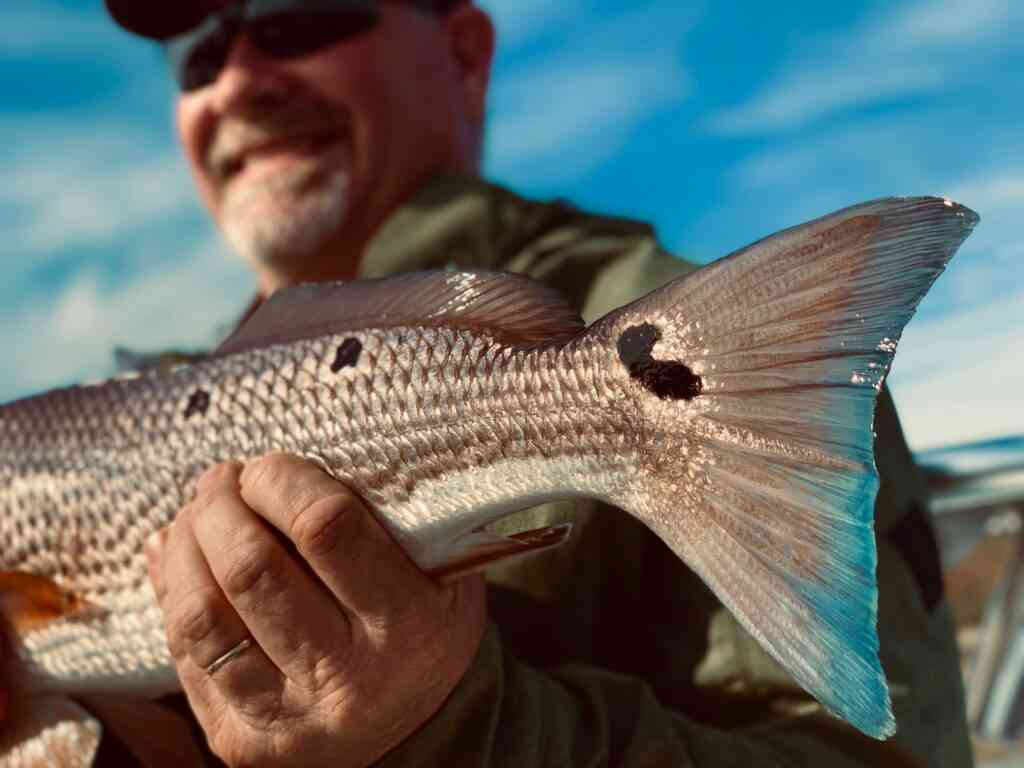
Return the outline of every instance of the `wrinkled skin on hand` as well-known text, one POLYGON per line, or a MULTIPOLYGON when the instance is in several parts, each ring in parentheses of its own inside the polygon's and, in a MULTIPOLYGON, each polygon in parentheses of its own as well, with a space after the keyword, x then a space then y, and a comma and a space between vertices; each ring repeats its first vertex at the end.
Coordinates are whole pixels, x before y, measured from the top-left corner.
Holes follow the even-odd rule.
POLYGON ((214 752, 230 766, 367 766, 381 757, 421 727, 439 709, 472 662, 486 625, 486 593, 483 578, 475 575, 441 587, 416 568, 355 495, 308 461, 276 453, 242 465, 230 462, 210 469, 199 481, 197 495, 147 549, 151 575, 164 615, 169 645, 186 694, 214 752), (210 664, 249 635, 254 644, 211 675, 206 671, 210 664))

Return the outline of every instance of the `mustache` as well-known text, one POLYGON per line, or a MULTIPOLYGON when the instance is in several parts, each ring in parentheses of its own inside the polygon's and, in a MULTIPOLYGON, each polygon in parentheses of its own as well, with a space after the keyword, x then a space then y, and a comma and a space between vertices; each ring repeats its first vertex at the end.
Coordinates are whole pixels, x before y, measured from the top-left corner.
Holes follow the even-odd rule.
POLYGON ((315 140, 348 135, 350 123, 346 116, 338 111, 324 108, 318 104, 304 103, 289 107, 263 110, 257 114, 229 115, 221 119, 216 126, 208 144, 204 159, 207 170, 217 179, 223 179, 240 169, 247 153, 255 149, 278 143, 315 140))

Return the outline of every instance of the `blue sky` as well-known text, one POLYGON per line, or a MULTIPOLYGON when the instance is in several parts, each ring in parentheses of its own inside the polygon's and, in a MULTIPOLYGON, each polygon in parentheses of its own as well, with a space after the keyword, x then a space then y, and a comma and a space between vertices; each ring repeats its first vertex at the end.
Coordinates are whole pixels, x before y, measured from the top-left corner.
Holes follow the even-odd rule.
MULTIPOLYGON (((496 17, 501 45, 493 82, 486 168, 491 177, 531 196, 569 198, 582 206, 652 220, 670 250, 706 262, 771 232, 867 198, 907 194, 946 194, 980 211, 983 222, 926 300, 905 335, 891 381, 912 446, 922 448, 1024 431, 1024 278, 1021 215, 1024 210, 1024 4, 1013 0, 890 0, 886 2, 689 3, 682 0, 481 0, 496 17)), ((222 243, 195 199, 171 131, 172 91, 160 52, 109 24, 98 0, 17 0, 0 6, 0 223, 4 231, 0 254, 8 275, 0 284, 0 401, 112 372, 112 346, 206 346, 237 313, 252 290, 252 278, 222 243)))

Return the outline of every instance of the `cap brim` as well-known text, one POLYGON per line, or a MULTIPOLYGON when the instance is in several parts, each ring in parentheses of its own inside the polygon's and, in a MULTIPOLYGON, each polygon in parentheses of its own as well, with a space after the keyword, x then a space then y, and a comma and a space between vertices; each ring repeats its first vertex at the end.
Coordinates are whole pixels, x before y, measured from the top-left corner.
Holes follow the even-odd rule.
POLYGON ((224 4, 221 0, 174 0, 170 2, 153 2, 153 0, 105 0, 106 7, 112 18, 125 29, 137 35, 156 40, 165 40, 188 31, 200 23, 207 14, 224 4))

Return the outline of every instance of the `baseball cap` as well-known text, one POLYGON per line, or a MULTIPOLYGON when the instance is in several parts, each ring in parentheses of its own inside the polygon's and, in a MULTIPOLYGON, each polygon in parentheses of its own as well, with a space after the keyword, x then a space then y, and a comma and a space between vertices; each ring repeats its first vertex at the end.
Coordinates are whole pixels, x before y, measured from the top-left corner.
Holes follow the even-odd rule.
POLYGON ((105 0, 106 7, 112 18, 123 28, 137 35, 156 40, 166 40, 181 34, 195 27, 210 13, 226 5, 226 0, 172 0, 168 2, 159 0, 105 0))
MULTIPOLYGON (((123 28, 135 34, 158 41, 165 41, 189 31, 199 25, 208 14, 231 4, 229 0, 122 0, 104 0, 110 16, 123 28)), ((411 4, 432 12, 444 14, 464 0, 410 0, 411 4)), ((261 0, 260 5, 263 12, 279 10, 292 10, 296 4, 296 0, 261 0)), ((333 7, 338 3, 321 0, 306 0, 302 4, 316 8, 322 5, 333 7)), ((373 0, 353 0, 351 5, 363 8, 373 0)))

